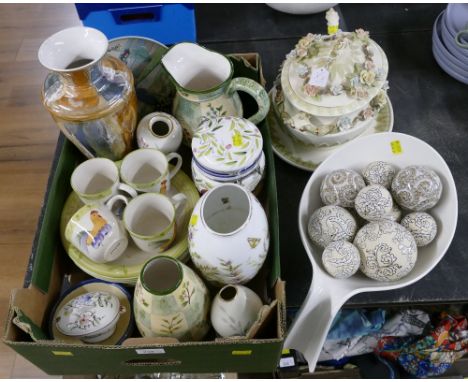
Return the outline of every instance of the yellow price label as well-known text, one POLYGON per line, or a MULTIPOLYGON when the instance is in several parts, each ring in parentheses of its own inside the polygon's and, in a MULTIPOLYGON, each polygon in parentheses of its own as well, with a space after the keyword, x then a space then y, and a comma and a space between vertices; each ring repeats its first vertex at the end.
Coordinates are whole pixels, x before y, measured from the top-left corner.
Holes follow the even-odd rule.
POLYGON ((237 147, 242 145, 243 141, 240 132, 236 132, 233 136, 232 141, 233 141, 233 145, 237 147))
POLYGON ((194 216, 193 214, 190 220, 190 224, 191 226, 195 226, 198 220, 198 215, 194 214, 194 216))
POLYGON ((73 353, 69 351, 52 351, 52 353, 56 356, 73 356, 73 353))
POLYGON ((338 31, 338 25, 330 25, 327 27, 327 31, 329 35, 332 35, 337 33, 338 31))
POLYGON ((288 348, 282 350, 282 355, 286 355, 290 354, 290 349, 286 349, 288 348))
POLYGON ((232 353, 232 355, 239 356, 247 356, 252 354, 252 350, 233 350, 232 353))
POLYGON ((402 154, 403 151, 402 150, 401 144, 399 140, 395 140, 397 141, 393 141, 389 144, 391 144, 391 147, 392 153, 398 155, 398 154, 402 154))

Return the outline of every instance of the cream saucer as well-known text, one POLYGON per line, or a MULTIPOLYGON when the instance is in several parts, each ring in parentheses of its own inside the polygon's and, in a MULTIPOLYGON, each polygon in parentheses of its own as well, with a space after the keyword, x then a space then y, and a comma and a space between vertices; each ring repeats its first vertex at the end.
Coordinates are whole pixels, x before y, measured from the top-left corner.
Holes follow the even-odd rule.
MULTIPOLYGON (((304 143, 298 140, 289 133, 283 123, 281 118, 282 102, 276 104, 274 100, 276 99, 276 87, 274 86, 269 93, 272 106, 268 114, 267 119, 271 134, 273 151, 282 159, 288 163, 294 166, 307 171, 313 171, 329 156, 334 152, 349 143, 349 141, 341 145, 326 147, 318 147, 304 143)), ((384 132, 392 132, 394 120, 393 109, 390 100, 387 95, 387 104, 381 109, 376 118, 370 121, 370 126, 358 137, 384 132)))

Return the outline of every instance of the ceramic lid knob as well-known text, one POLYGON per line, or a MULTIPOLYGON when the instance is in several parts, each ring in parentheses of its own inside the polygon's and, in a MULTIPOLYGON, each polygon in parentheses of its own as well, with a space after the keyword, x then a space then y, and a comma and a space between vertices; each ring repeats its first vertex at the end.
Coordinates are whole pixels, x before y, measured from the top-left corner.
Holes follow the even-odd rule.
POLYGON ((392 192, 396 202, 402 207, 411 211, 424 211, 433 207, 437 204, 441 196, 443 188, 441 180, 436 172, 425 166, 408 166, 398 172, 392 182, 392 192))
POLYGON ((389 163, 382 161, 374 161, 367 166, 363 172, 363 177, 368 185, 380 185, 388 189, 391 187, 392 181, 396 173, 395 167, 389 163))
POLYGON ((327 272, 335 278, 342 279, 350 277, 357 272, 360 266, 360 256, 359 251, 353 244, 343 240, 330 243, 325 249, 322 255, 322 262, 327 272))
POLYGON ((426 246, 431 243, 434 239, 437 233, 437 224, 435 220, 432 216, 427 213, 423 212, 415 212, 407 215, 403 218, 401 222, 402 226, 406 228, 413 236, 415 240, 418 247, 426 246))
POLYGON ((351 241, 356 233, 357 227, 356 221, 350 213, 342 207, 336 206, 324 206, 315 211, 310 217, 308 225, 308 232, 312 242, 321 247, 324 248, 331 242, 341 240, 351 241))
POLYGON ((337 205, 343 207, 353 207, 355 198, 360 190, 365 187, 364 179, 354 170, 340 169, 332 172, 327 175, 322 182, 320 189, 320 196, 324 205, 337 205))
POLYGON ((66 304, 55 317, 57 329, 62 333, 69 336, 84 336, 101 330, 114 321, 120 310, 120 303, 117 297, 110 293, 106 292, 90 292, 78 296, 66 304))
POLYGON ((370 278, 380 281, 395 281, 402 278, 411 272, 417 260, 417 248, 415 240, 409 231, 399 224, 391 221, 380 221, 370 223, 361 228, 358 232, 354 241, 354 245, 359 249, 361 257, 361 271, 370 278))
POLYGON ((392 211, 393 202, 392 197, 389 191, 380 185, 371 185, 364 188, 359 192, 355 200, 355 208, 358 214, 365 219, 371 221, 381 220, 392 211))

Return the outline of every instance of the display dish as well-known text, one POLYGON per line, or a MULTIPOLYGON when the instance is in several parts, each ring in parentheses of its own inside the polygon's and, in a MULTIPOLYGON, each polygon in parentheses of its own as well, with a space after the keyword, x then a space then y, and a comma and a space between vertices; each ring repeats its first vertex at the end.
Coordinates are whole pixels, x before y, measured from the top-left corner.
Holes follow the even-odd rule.
POLYGON ((442 157, 428 144, 416 138, 401 133, 385 133, 359 138, 346 145, 329 158, 314 172, 306 186, 299 206, 299 229, 302 241, 313 268, 313 278, 307 297, 288 334, 284 346, 301 351, 309 362, 309 369, 313 371, 327 333, 336 314, 343 304, 352 296, 364 292, 381 291, 399 288, 412 284, 428 274, 444 256, 453 238, 457 224, 458 212, 457 190, 449 168, 442 157), (412 165, 422 165, 430 167, 440 176, 444 191, 438 204, 431 210, 431 214, 438 223, 443 225, 436 240, 424 247, 419 248, 416 264, 409 274, 397 281, 382 282, 368 278, 359 272, 347 279, 335 279, 327 273, 321 262, 322 249, 314 245, 308 237, 307 224, 311 214, 321 206, 321 201, 318 196, 323 178, 332 171, 342 168, 345 162, 348 169, 359 171, 375 160, 385 161, 400 169, 412 165))
POLYGON ((121 344, 129 335, 133 329, 133 319, 131 303, 132 298, 125 288, 117 284, 104 282, 96 279, 91 279, 80 283, 68 289, 59 300, 54 308, 53 308, 49 325, 49 330, 53 340, 68 343, 97 342, 101 345, 114 345, 121 344), (116 299, 119 306, 115 312, 114 318, 118 318, 113 322, 109 322, 108 327, 114 326, 115 327, 112 333, 108 338, 99 341, 98 337, 90 340, 82 339, 62 333, 57 324, 60 315, 64 308, 79 296, 90 294, 97 293, 112 295, 116 299))
POLYGON ((339 31, 335 34, 326 36, 310 34, 300 39, 294 49, 287 55, 282 67, 277 87, 281 87, 284 98, 284 118, 285 125, 295 137, 303 142, 317 146, 330 146, 344 143, 360 135, 368 126, 369 120, 383 107, 386 100, 388 62, 384 52, 369 36, 368 32, 359 29, 354 32, 343 32, 339 31))
POLYGON ((176 91, 175 87, 167 73, 161 65, 161 58, 169 50, 165 45, 153 39, 137 36, 125 36, 110 40, 109 43, 107 53, 121 60, 129 67, 133 74, 136 93, 138 101, 138 112, 139 118, 155 110, 170 113, 172 104, 176 91))
MULTIPOLYGON (((317 147, 300 141, 290 134, 290 130, 285 127, 281 117, 284 107, 280 97, 276 98, 277 90, 274 86, 270 91, 270 97, 272 101, 272 107, 267 117, 269 123, 273 150, 281 159, 294 166, 307 171, 313 171, 327 158, 336 151, 348 143, 329 147, 317 147)), ((370 122, 368 128, 362 134, 362 136, 370 135, 383 132, 391 132, 393 128, 394 118, 392 105, 387 95, 387 101, 385 105, 370 122)))
MULTIPOLYGON (((66 223, 71 215, 83 205, 76 193, 72 192, 66 202, 62 211, 60 228, 62 243, 69 256, 76 265, 87 274, 105 281, 135 285, 142 267, 150 258, 155 256, 156 253, 145 252, 139 249, 132 240, 129 240, 129 244, 126 250, 117 260, 107 263, 98 264, 85 256, 75 247, 67 241, 64 235, 66 223)), ((192 181, 183 171, 180 170, 171 180, 173 188, 167 193, 171 196, 180 192, 186 196, 187 202, 182 215, 181 222, 177 224, 177 231, 175 241, 169 249, 159 254, 172 257, 182 261, 188 260, 188 244, 187 237, 189 217, 199 197, 198 191, 192 181)))

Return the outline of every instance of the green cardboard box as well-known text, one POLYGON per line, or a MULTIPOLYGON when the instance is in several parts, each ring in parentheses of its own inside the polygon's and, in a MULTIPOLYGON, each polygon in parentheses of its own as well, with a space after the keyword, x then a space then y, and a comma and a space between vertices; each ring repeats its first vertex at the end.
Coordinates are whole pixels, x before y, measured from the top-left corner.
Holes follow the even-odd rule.
MULTIPOLYGON (((256 291, 267 301, 276 299, 278 303, 260 329, 255 339, 215 339, 203 341, 178 343, 175 339, 140 338, 137 331, 121 345, 111 346, 80 344, 64 344, 48 339, 47 329, 51 310, 60 295, 65 279, 69 282, 86 277, 69 259, 60 243, 59 225, 62 208, 71 190, 69 180, 73 170, 84 158, 70 142, 60 136, 34 243, 26 278, 26 288, 12 290, 9 312, 4 332, 3 341, 17 352, 46 372, 52 375, 104 374, 129 376, 139 373, 170 372, 191 373, 228 372, 270 372, 275 370, 280 358, 285 330, 285 300, 284 283, 280 277, 278 219, 276 185, 273 155, 267 121, 259 125, 264 139, 264 149, 267 162, 265 183, 260 198, 264 205, 269 219, 271 240, 270 249, 267 260, 255 282, 256 291), (12 322, 18 319, 19 309, 26 318, 26 325, 32 332, 31 336, 12 322)), ((248 77, 263 82, 259 55, 255 54, 231 55, 235 70, 235 76, 248 77)), ((254 108, 247 96, 244 104, 247 115, 253 114, 254 108)))

